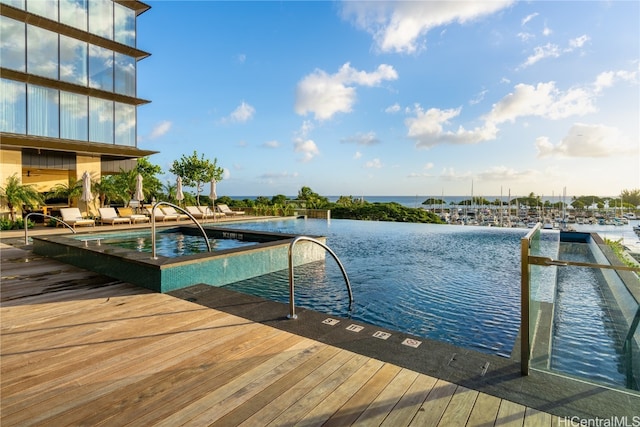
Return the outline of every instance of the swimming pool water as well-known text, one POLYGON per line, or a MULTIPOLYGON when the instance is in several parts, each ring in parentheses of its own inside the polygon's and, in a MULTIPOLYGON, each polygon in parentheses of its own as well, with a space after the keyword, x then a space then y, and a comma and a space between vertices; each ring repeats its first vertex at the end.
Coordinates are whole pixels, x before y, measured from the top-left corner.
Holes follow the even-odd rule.
MULTIPOLYGON (((350 277, 355 302, 350 317, 364 322, 485 352, 505 356, 510 356, 518 331, 520 319, 520 240, 528 230, 344 220, 287 220, 283 221, 244 223, 232 225, 238 228, 298 234, 327 236, 327 245, 338 255, 350 277)), ((296 305, 335 315, 348 316, 348 299, 345 285, 338 266, 330 258, 325 262, 296 267, 296 305)), ((284 302, 288 301, 288 272, 283 271, 226 286, 231 289, 284 302)))
MULTIPOLYGON (((200 253, 204 253, 208 250, 202 235, 192 235, 184 234, 179 231, 160 231, 156 233, 156 251, 157 255, 168 257, 176 257, 200 253)), ((112 245, 141 252, 152 253, 152 242, 151 235, 149 231, 144 232, 130 233, 120 233, 109 235, 105 235, 101 240, 101 244, 106 245, 112 245)), ((222 250, 254 245, 258 242, 252 241, 242 241, 234 239, 220 239, 208 238, 212 251, 222 250)))

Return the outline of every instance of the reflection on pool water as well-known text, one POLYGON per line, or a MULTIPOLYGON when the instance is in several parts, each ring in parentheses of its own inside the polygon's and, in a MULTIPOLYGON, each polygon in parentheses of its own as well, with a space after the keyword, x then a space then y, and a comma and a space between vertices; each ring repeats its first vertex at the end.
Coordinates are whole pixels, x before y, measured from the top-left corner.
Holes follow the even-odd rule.
MULTIPOLYGON (((207 252, 207 247, 203 235, 192 235, 184 234, 180 231, 167 230, 156 232, 156 251, 157 255, 168 257, 176 257, 207 252)), ((143 232, 134 232, 124 233, 120 232, 111 234, 101 234, 101 245, 111 245, 133 250, 140 252, 152 253, 152 243, 151 234, 148 230, 143 232)), ((208 238, 212 251, 218 251, 254 245, 259 242, 254 241, 244 241, 227 238, 222 239, 208 238)))
MULTIPOLYGON (((343 220, 287 220, 283 221, 234 224, 228 227, 309 235, 327 235, 327 244, 338 256, 346 268, 352 285, 355 303, 351 317, 368 323, 502 356, 510 356, 519 329, 520 313, 520 240, 528 230, 343 220)), ((296 267, 296 305, 335 315, 347 315, 348 297, 341 273, 336 263, 329 261, 296 267)), ((288 301, 288 278, 286 270, 228 285, 232 289, 284 302, 288 301)))

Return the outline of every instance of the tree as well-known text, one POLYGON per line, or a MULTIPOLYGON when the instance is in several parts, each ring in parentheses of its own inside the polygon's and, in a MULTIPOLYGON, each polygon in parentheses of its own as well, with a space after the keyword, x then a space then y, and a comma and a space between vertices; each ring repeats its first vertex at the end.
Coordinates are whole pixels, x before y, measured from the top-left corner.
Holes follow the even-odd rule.
POLYGON ((640 189, 626 190, 626 189, 621 192, 621 199, 622 197, 624 204, 628 203, 634 206, 640 206, 640 189))
POLYGON ((297 199, 305 202, 307 208, 316 209, 320 209, 329 204, 328 198, 319 195, 319 194, 314 192, 310 187, 303 186, 298 193, 297 199))
POLYGON ((6 204, 10 211, 11 220, 15 222, 15 208, 24 206, 25 204, 30 206, 40 204, 44 202, 42 195, 31 185, 23 185, 18 177, 17 173, 7 178, 5 187, 0 187, 0 199, 6 204))
POLYGON ((71 207, 72 199, 82 196, 82 180, 78 180, 74 177, 70 177, 67 183, 60 183, 55 185, 51 190, 48 197, 61 197, 66 198, 69 206, 71 207))
POLYGON ((156 176, 162 172, 160 167, 149 162, 147 158, 143 157, 138 159, 135 167, 128 171, 121 169, 119 173, 112 178, 113 190, 114 197, 126 205, 132 200, 135 193, 137 176, 139 173, 143 178, 143 193, 146 198, 151 198, 159 195, 163 186, 160 181, 156 176))
POLYGON ((213 179, 220 181, 222 180, 223 168, 217 166, 217 158, 214 158, 213 162, 205 158, 203 153, 199 158, 195 149, 191 156, 182 155, 181 159, 173 162, 170 172, 182 178, 184 185, 191 186, 196 188, 196 201, 199 206, 200 202, 200 194, 202 193, 204 184, 209 182, 213 179))

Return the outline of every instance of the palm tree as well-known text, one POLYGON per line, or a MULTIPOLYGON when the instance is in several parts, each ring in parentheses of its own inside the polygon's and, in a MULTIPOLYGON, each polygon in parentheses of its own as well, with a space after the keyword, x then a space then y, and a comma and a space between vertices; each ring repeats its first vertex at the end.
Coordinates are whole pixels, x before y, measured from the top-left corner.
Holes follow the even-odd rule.
POLYGON ((67 198, 67 202, 70 207, 73 198, 80 197, 82 194, 82 180, 77 180, 76 178, 70 177, 67 184, 60 183, 55 185, 51 190, 50 197, 62 197, 67 198))
POLYGON ((15 210, 16 206, 29 205, 35 205, 44 203, 44 200, 41 194, 31 185, 23 185, 18 177, 17 173, 7 178, 5 187, 0 187, 0 199, 7 204, 10 211, 11 220, 15 222, 15 210))

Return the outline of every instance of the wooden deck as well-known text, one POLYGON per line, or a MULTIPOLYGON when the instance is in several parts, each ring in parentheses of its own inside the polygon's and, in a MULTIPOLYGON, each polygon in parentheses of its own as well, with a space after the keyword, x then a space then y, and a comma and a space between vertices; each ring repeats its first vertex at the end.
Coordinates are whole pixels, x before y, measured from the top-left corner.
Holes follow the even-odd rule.
POLYGON ((558 417, 422 374, 173 297, 159 294, 47 259, 34 257, 31 253, 2 246, 0 395, 0 423, 3 427, 34 425, 146 426, 151 425, 288 426, 292 425, 435 426, 558 426, 558 417))

